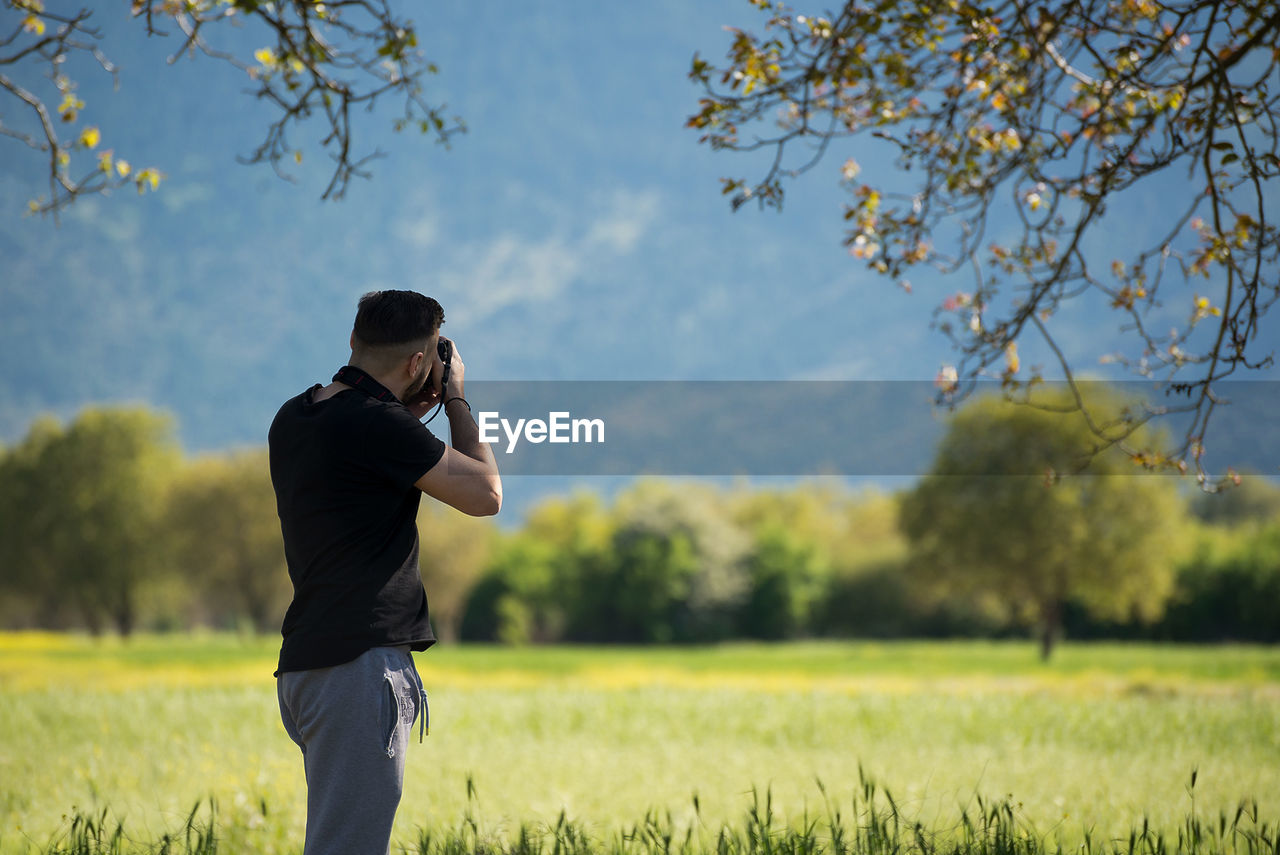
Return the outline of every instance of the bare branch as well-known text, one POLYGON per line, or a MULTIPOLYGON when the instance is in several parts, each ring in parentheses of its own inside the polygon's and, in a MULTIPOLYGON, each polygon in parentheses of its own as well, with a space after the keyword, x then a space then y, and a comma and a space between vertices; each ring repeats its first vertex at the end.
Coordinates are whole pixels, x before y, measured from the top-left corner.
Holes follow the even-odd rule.
MULTIPOLYGON (((1119 353, 1106 358, 1179 394, 1193 391, 1191 428, 1172 450, 1130 449, 1135 459, 1184 469, 1193 456, 1199 473, 1202 435, 1218 401, 1212 385, 1237 369, 1270 365, 1272 354, 1255 355, 1262 315, 1280 298, 1280 235, 1265 212, 1269 183, 1280 176, 1276 113, 1280 111, 1280 56, 1273 50, 1280 14, 1267 2, 1060 0, 1032 8, 1020 0, 978 6, 937 1, 869 6, 847 1, 836 16, 809 17, 772 0, 751 0, 770 15, 763 37, 735 29, 726 64, 717 68, 695 56, 691 77, 706 91, 689 123, 712 148, 735 151, 775 146, 775 159, 760 183, 731 182, 727 188, 764 195, 771 206, 781 206, 785 180, 813 167, 838 142, 871 136, 894 143, 903 172, 871 182, 845 177, 849 250, 873 270, 897 280, 919 263, 968 279, 971 286, 935 310, 935 324, 959 351, 950 398, 958 401, 1002 360, 1006 388, 1019 388, 1014 347, 1029 323, 1060 358, 1049 327, 1059 307, 1091 293, 1122 313, 1118 331, 1131 337, 1140 357, 1119 353), (1084 250, 1094 233, 1108 226, 1107 204, 1151 177, 1184 167, 1195 192, 1159 215, 1168 226, 1159 242, 1135 247, 1132 258, 1112 260, 1110 281, 1092 272, 1084 250), (1189 323, 1161 337, 1148 328, 1147 313, 1169 303, 1188 306, 1189 323), (759 135, 753 144, 739 141, 772 111, 798 116, 784 135, 759 135), (791 140, 816 136, 818 156, 793 169, 788 148, 791 140), (988 216, 1020 229, 1014 240, 984 246, 988 216), (1195 326, 1210 317, 1220 318, 1213 342, 1193 351, 1195 326), (816 120, 825 112, 832 121, 825 133, 816 120)), ((1089 422, 1102 444, 1118 441, 1102 423, 1089 422)), ((1153 418, 1184 408, 1152 407, 1153 418)), ((1070 379, 1074 369, 1061 357, 1060 370, 1070 379)))
MULTIPOLYGON (((369 177, 368 164, 383 155, 378 151, 362 151, 356 137, 363 123, 351 115, 357 104, 370 112, 384 99, 399 99, 402 105, 395 129, 411 127, 447 146, 452 136, 465 130, 459 119, 445 117, 444 105, 428 102, 422 81, 437 68, 419 52, 413 22, 394 10, 389 0, 334 0, 322 4, 309 0, 261 3, 244 0, 186 0, 133 0, 133 13, 148 35, 163 38, 177 32, 182 38, 169 63, 200 54, 242 70, 251 83, 250 95, 273 106, 277 112, 256 148, 240 159, 246 163, 268 163, 279 176, 292 180, 284 165, 302 159, 304 149, 291 142, 292 132, 319 125, 318 138, 334 164, 322 199, 341 199, 352 177, 369 177), (217 43, 231 19, 258 26, 265 40, 251 59, 217 43)), ((103 192, 128 180, 141 190, 154 187, 161 176, 157 169, 133 170, 124 160, 99 157, 100 173, 124 180, 73 182, 64 175, 71 161, 94 150, 101 135, 95 126, 69 135, 73 143, 60 142, 52 117, 56 112, 68 126, 79 118, 78 108, 52 110, 40 91, 21 90, 10 79, 0 90, 38 112, 38 130, 9 125, 0 127, 0 134, 49 154, 50 197, 33 201, 32 211, 56 213, 86 193, 103 192)), ((68 56, 90 54, 105 71, 114 75, 115 67, 97 45, 100 34, 87 27, 91 9, 63 17, 27 0, 0 0, 2 4, 27 15, 0 43, 0 67, 45 62, 50 65, 49 77, 66 103, 76 84, 64 75, 68 56)))

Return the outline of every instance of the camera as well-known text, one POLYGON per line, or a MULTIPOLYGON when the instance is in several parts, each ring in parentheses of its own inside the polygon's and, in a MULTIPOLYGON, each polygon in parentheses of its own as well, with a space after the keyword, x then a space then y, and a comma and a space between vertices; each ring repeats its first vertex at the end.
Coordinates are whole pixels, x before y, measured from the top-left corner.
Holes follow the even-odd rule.
POLYGON ((442 362, 443 366, 441 377, 440 393, 442 399, 447 393, 448 383, 450 374, 453 351, 452 341, 441 336, 438 340, 437 348, 438 354, 442 362))

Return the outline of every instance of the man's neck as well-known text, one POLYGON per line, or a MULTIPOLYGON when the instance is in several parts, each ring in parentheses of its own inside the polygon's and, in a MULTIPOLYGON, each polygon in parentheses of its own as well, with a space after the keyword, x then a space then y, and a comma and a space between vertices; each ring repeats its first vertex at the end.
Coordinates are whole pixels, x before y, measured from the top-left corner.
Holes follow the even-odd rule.
MULTIPOLYGON (((379 371, 354 359, 348 363, 351 367, 359 370, 395 395, 397 400, 403 401, 404 388, 397 383, 397 373, 394 369, 379 371)), ((329 385, 343 388, 354 388, 349 384, 336 381, 329 385)))

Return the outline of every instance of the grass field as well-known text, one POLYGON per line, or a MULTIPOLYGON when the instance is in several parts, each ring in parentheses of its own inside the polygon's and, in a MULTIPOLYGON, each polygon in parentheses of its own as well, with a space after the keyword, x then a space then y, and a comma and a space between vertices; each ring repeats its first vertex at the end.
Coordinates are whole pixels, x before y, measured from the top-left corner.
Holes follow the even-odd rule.
MULTIPOLYGON (((1085 836, 1121 839, 1146 817, 1154 828, 1177 829, 1190 814, 1233 816, 1242 799, 1256 799, 1264 818, 1280 818, 1280 648, 1066 644, 1043 666, 1032 643, 903 643, 736 645, 686 649, 498 648, 442 645, 416 658, 430 697, 431 736, 411 749, 396 838, 411 843, 421 830, 455 829, 469 811, 492 833, 511 832, 523 823, 554 824, 561 813, 599 835, 638 823, 648 811, 670 812, 672 824, 711 828, 741 820, 756 793, 771 795, 773 811, 786 823, 824 812, 824 796, 847 806, 862 789, 859 768, 889 791, 904 818, 934 829, 957 828, 962 811, 1006 796, 1025 827, 1070 849, 1085 836), (1187 787, 1198 769, 1193 802, 1187 787)), ((288 852, 300 850, 304 794, 300 756, 279 723, 271 675, 278 641, 217 635, 94 641, 72 635, 0 634, 0 852, 44 851, 75 815, 107 809, 140 839, 180 825, 199 799, 215 798, 223 852, 288 852)))

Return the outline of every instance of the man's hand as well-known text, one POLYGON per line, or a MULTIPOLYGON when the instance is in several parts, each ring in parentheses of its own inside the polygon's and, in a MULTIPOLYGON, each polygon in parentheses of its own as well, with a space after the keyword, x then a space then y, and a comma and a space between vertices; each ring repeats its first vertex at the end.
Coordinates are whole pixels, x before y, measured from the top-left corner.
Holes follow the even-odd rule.
POLYGON ((440 400, 440 395, 433 384, 430 375, 420 391, 404 402, 405 406, 416 418, 420 420, 435 407, 440 400))
MULTIPOLYGON (((443 400, 447 401, 454 397, 465 397, 464 390, 464 383, 465 365, 458 351, 456 343, 452 343, 452 356, 448 388, 443 400)), ((435 373, 428 382, 438 384, 439 373, 435 373)), ((437 356, 437 364, 440 361, 437 356)))
POLYGON ((434 365, 427 385, 431 388, 429 400, 433 402, 442 398, 446 404, 445 409, 449 422, 452 447, 448 447, 440 461, 416 482, 416 486, 425 493, 467 514, 479 516, 496 514, 501 507, 502 495, 501 481, 490 445, 479 442, 479 432, 464 396, 465 365, 454 344, 448 386, 441 395, 434 391, 438 386, 442 365, 438 371, 434 365))

